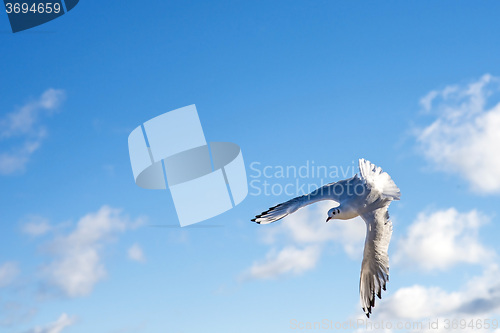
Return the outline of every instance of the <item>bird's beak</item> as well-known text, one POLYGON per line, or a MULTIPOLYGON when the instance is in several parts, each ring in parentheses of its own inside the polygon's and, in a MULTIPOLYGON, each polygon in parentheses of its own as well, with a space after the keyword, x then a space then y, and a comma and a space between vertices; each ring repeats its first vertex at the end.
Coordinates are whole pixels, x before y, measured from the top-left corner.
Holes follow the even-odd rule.
POLYGON ((326 222, 327 222, 333 218, 329 216, 326 220, 326 222))

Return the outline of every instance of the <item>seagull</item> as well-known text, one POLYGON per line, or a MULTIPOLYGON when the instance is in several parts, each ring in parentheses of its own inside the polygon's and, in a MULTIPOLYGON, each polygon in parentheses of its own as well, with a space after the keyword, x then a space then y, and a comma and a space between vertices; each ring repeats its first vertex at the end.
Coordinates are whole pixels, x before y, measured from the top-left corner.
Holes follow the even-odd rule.
POLYGON ((360 176, 356 175, 351 178, 328 184, 321 187, 309 194, 297 197, 268 209, 251 220, 259 224, 268 224, 279 220, 295 212, 301 208, 319 201, 330 200, 336 202, 337 206, 329 210, 326 222, 334 219, 347 220, 359 216, 365 221, 367 229, 361 268, 359 289, 362 308, 368 319, 375 304, 375 294, 381 300, 381 290, 386 290, 386 284, 389 280, 389 265, 388 248, 392 233, 392 224, 389 218, 388 208, 392 200, 400 200, 400 190, 389 175, 379 167, 364 159, 359 159, 360 176))

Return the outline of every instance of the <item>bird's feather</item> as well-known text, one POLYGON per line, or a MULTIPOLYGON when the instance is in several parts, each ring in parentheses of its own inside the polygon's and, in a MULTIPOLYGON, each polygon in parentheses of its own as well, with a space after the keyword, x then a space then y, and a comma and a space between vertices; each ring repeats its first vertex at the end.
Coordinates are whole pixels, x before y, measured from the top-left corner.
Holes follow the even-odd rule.
POLYGON ((364 159, 359 159, 359 166, 361 177, 366 183, 368 187, 377 191, 380 192, 382 198, 386 199, 395 200, 400 200, 400 189, 396 185, 388 173, 384 172, 381 168, 368 161, 364 159))
POLYGON ((254 219, 250 220, 259 224, 268 224, 276 221, 281 219, 303 207, 315 203, 319 201, 328 200, 334 200, 334 197, 331 193, 326 187, 331 186, 336 183, 325 185, 325 186, 307 195, 297 197, 285 202, 272 207, 258 215, 254 219))
POLYGON ((360 277, 360 297, 363 310, 368 317, 371 313, 371 309, 375 306, 375 294, 381 299, 381 289, 386 290, 386 284, 389 279, 389 265, 388 248, 392 233, 392 224, 389 218, 388 210, 388 205, 376 210, 360 215, 366 223, 367 227, 367 231, 360 277))

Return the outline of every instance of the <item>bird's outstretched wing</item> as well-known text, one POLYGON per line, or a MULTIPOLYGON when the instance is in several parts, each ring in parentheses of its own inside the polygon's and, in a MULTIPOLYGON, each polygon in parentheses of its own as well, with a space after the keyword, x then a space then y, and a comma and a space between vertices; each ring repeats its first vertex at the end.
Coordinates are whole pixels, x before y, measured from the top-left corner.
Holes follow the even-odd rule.
POLYGON ((400 190, 389 175, 389 174, 385 172, 379 167, 368 161, 364 159, 359 159, 359 166, 361 178, 365 183, 369 189, 377 191, 380 195, 382 199, 393 200, 400 200, 401 195, 400 190))
POLYGON ((388 209, 388 205, 370 212, 361 215, 367 226, 367 231, 360 277, 360 296, 362 308, 368 318, 371 313, 371 308, 375 306, 375 294, 381 299, 381 289, 386 290, 386 284, 389 280, 389 265, 388 248, 392 233, 392 224, 389 218, 388 209))
POLYGON ((272 207, 258 215, 253 219, 251 221, 261 224, 268 224, 279 220, 301 208, 319 201, 326 200, 332 200, 338 203, 340 202, 340 197, 335 193, 340 193, 343 191, 336 191, 334 186, 345 186, 341 183, 345 181, 335 183, 331 183, 317 189, 309 194, 297 197, 285 202, 272 207))

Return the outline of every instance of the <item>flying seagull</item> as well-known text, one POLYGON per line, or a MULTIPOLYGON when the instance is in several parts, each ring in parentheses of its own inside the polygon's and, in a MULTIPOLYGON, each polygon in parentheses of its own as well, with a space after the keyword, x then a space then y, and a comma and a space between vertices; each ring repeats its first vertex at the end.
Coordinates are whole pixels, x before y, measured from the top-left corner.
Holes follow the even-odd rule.
POLYGON ((368 318, 375 304, 375 294, 381 299, 381 289, 386 290, 386 284, 389 280, 389 265, 388 248, 392 232, 392 224, 389 219, 388 208, 392 200, 400 200, 400 191, 390 176, 379 167, 364 159, 359 159, 360 176, 356 175, 352 178, 328 184, 307 195, 297 197, 273 207, 255 217, 252 221, 261 224, 268 224, 281 219, 308 205, 324 200, 332 200, 339 205, 328 211, 327 222, 333 219, 347 220, 359 216, 365 221, 367 228, 359 285, 361 305, 368 318))

